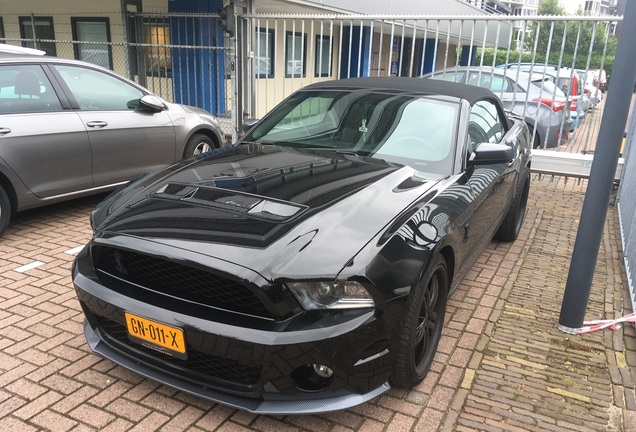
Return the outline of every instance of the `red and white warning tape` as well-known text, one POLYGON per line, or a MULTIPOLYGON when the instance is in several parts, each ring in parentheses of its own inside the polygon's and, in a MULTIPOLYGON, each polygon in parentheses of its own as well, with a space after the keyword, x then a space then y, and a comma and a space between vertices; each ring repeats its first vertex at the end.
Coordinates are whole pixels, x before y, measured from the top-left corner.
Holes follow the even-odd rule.
POLYGON ((621 328, 620 323, 630 322, 636 324, 636 311, 623 317, 617 319, 607 320, 600 320, 586 321, 583 323, 583 327, 579 328, 574 334, 584 334, 607 328, 609 328, 613 330, 617 330, 621 328))

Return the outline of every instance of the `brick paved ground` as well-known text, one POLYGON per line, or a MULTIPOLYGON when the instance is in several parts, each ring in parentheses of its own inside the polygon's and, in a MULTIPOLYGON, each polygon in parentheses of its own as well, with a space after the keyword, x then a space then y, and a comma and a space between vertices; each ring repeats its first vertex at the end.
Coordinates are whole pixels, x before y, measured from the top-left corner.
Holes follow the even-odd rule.
MULTIPOLYGON (((342 412, 311 416, 255 416, 176 391, 139 376, 94 355, 87 348, 81 330, 82 316, 70 282, 70 266, 77 248, 89 239, 88 213, 100 198, 80 200, 20 214, 0 243, 0 431, 60 430, 147 431, 255 430, 264 431, 470 431, 607 431, 636 430, 636 401, 633 381, 636 376, 636 333, 633 327, 572 337, 555 330, 585 188, 585 181, 534 175, 528 213, 520 238, 512 244, 492 242, 448 303, 446 328, 431 372, 420 385, 409 391, 397 388, 367 404, 342 412)), ((618 317, 630 312, 615 208, 609 210, 587 315, 588 319, 618 317)))

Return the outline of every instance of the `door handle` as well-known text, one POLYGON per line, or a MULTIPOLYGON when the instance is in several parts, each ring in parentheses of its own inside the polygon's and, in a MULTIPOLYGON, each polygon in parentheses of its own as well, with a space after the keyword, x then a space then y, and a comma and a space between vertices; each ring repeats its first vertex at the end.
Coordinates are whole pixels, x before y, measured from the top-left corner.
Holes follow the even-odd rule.
POLYGON ((3 127, 0 127, 0 135, 5 135, 10 133, 11 131, 11 129, 3 127))
POLYGON ((86 123, 87 126, 93 128, 102 128, 108 125, 107 122, 103 121, 91 121, 86 123))

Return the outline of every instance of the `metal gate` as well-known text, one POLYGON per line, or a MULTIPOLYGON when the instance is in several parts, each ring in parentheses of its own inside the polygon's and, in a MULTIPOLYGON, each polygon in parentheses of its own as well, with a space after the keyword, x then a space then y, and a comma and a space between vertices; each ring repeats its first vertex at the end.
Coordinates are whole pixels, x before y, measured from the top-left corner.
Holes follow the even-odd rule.
POLYGON ((220 125, 228 139, 236 139, 236 109, 233 105, 234 101, 235 76, 233 68, 235 54, 229 36, 217 25, 219 14, 149 13, 129 14, 127 24, 128 42, 126 49, 127 75, 163 98, 178 103, 200 107, 218 117, 220 125))
MULTIPOLYGON (((546 133, 560 136, 560 151, 593 153, 600 116, 598 108, 611 70, 616 43, 614 32, 622 17, 548 16, 527 17, 502 15, 438 16, 418 16, 246 14, 239 18, 246 29, 244 43, 239 44, 239 57, 246 60, 242 65, 244 114, 258 119, 295 90, 316 81, 363 76, 401 76, 416 77, 428 74, 452 81, 457 69, 463 66, 474 66, 482 69, 477 79, 492 82, 491 89, 501 96, 506 92, 500 81, 493 79, 497 70, 504 72, 504 80, 515 82, 521 69, 541 81, 552 81, 568 100, 560 123, 546 133)), ((537 97, 557 111, 553 93, 546 91, 537 97)), ((524 115, 533 108, 534 98, 527 93, 522 103, 524 115)))
POLYGON ((636 143, 636 95, 632 97, 631 119, 623 146, 623 155, 625 159, 625 167, 620 186, 617 200, 618 204, 623 252, 632 306, 632 310, 636 312, 636 194, 632 191, 636 190, 636 150, 634 150, 636 143))

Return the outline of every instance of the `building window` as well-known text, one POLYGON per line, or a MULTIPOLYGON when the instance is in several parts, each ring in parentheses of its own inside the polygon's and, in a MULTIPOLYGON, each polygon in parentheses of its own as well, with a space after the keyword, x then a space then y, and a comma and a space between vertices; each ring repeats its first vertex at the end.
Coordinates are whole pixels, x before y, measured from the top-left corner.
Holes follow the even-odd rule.
POLYGON ((306 73, 306 35, 302 33, 287 32, 286 36, 285 55, 285 77, 304 77, 306 73))
POLYGON ((112 69, 112 56, 110 43, 110 27, 108 18, 71 18, 72 32, 74 41, 80 41, 74 45, 75 58, 84 61, 92 63, 103 67, 112 69))
MULTIPOLYGON (((4 39, 5 37, 5 33, 4 28, 3 19, 4 18, 0 17, 0 39, 4 39)), ((6 41, 3 41, 3 43, 6 43, 6 41)))
POLYGON ((273 29, 268 29, 258 28, 256 34, 255 49, 256 53, 255 64, 255 73, 257 78, 274 78, 274 56, 275 34, 273 29))
POLYGON ((331 37, 316 35, 315 56, 315 77, 327 77, 331 76, 331 58, 332 48, 331 37))
POLYGON ((47 55, 56 56, 56 48, 53 24, 53 17, 19 17, 21 39, 25 39, 22 42, 22 46, 32 48, 40 49, 45 51, 47 55))
POLYGON ((166 47, 171 44, 169 21, 163 21, 153 20, 151 21, 145 20, 143 24, 144 34, 144 43, 150 45, 143 48, 145 50, 146 72, 148 76, 158 76, 167 77, 171 76, 172 54, 170 48, 166 47))

